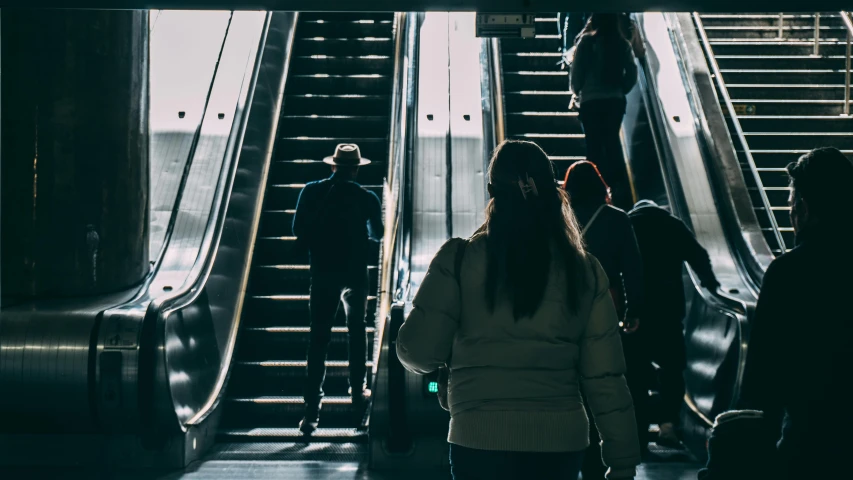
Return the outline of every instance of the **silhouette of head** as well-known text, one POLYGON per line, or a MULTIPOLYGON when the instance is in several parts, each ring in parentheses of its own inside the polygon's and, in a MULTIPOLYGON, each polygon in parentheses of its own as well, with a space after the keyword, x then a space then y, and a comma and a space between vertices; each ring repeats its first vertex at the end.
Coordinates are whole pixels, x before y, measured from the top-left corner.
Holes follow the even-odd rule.
POLYGON ((853 206, 849 190, 853 182, 853 163, 835 147, 825 147, 816 149, 804 155, 796 162, 789 164, 786 169, 791 181, 791 191, 789 202, 791 209, 791 217, 795 232, 799 233, 819 223, 829 222, 846 223, 851 214, 853 206))
POLYGON ((570 202, 574 205, 596 205, 604 203, 611 204, 611 191, 605 180, 601 175, 597 167, 594 163, 585 160, 574 163, 567 171, 565 177, 564 188, 569 193, 570 202))

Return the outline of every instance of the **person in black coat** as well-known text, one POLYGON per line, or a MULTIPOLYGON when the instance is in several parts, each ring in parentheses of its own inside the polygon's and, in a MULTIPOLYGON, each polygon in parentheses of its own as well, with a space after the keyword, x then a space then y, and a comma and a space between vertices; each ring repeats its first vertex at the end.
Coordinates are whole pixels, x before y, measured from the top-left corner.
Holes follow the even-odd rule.
POLYGON ((330 178, 306 184, 299 196, 292 228, 297 240, 309 249, 311 282, 309 301, 310 319, 310 337, 307 355, 306 379, 304 396, 305 414, 299 425, 300 432, 310 436, 318 427, 326 369, 326 361, 336 312, 343 305, 347 321, 347 325, 351 403, 354 416, 360 419, 366 409, 371 393, 366 384, 367 339, 366 334, 366 314, 369 286, 368 270, 370 242, 380 240, 384 234, 381 203, 377 195, 356 183, 359 168, 369 164, 370 160, 362 157, 358 146, 354 144, 339 144, 333 155, 322 160, 331 166, 333 173, 330 178))
MULTIPOLYGON (((704 287, 714 293, 720 287, 712 269, 709 255, 682 221, 650 200, 641 200, 629 213, 643 261, 644 287, 645 294, 641 320, 642 327, 631 345, 626 345, 626 353, 629 349, 636 370, 645 369, 648 377, 651 361, 655 362, 660 368, 661 421, 659 443, 670 445, 679 443, 676 431, 685 390, 683 372, 686 366, 686 355, 682 320, 686 313, 683 280, 683 265, 686 261, 699 277, 704 287)), ((643 399, 636 399, 638 415, 648 428, 647 410, 643 399)))
POLYGON ((762 410, 776 424, 779 456, 784 476, 774 478, 839 478, 849 476, 844 474, 847 457, 853 449, 853 412, 850 405, 851 357, 853 353, 853 317, 850 300, 853 289, 853 257, 850 253, 850 234, 853 221, 853 197, 849 194, 853 180, 853 163, 835 148, 820 148, 805 155, 786 168, 791 179, 791 217, 796 236, 796 248, 773 261, 764 276, 756 311, 748 337, 748 349, 740 399, 742 408, 762 410))

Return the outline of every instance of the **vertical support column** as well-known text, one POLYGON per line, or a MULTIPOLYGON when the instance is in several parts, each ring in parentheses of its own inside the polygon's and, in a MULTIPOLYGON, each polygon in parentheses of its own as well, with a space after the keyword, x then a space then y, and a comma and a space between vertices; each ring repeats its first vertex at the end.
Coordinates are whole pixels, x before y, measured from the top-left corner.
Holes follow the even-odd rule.
POLYGON ((148 125, 148 11, 4 10, 2 16, 2 126, 2 214, 2 277, 4 302, 50 297, 94 295, 124 289, 142 280, 148 271, 148 194, 149 190, 148 125))
POLYGON ((778 37, 781 41, 784 37, 784 14, 783 12, 779 12, 778 19, 778 37))
POLYGON ((820 12, 815 12, 814 31, 814 49, 813 56, 820 56, 820 22, 821 16, 820 12))

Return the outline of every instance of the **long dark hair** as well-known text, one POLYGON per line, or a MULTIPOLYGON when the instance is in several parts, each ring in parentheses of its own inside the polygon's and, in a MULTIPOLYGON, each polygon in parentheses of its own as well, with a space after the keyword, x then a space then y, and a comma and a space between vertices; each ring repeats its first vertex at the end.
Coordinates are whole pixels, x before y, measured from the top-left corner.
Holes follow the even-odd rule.
POLYGON ((552 164, 543 150, 533 142, 508 140, 499 145, 492 156, 489 172, 489 189, 492 196, 487 208, 485 227, 487 238, 488 261, 486 275, 486 295, 488 307, 493 311, 499 295, 511 298, 515 320, 533 315, 542 302, 552 263, 565 266, 568 285, 568 304, 571 311, 577 311, 577 304, 583 284, 586 256, 579 227, 567 200, 567 196, 556 183, 552 164), (552 245, 560 258, 552 262, 552 245))
POLYGON ((629 32, 625 31, 623 18, 619 14, 607 13, 592 13, 579 36, 579 42, 585 38, 596 39, 598 44, 604 49, 603 56, 609 60, 604 62, 605 78, 611 81, 615 84, 620 82, 624 73, 624 66, 620 59, 628 41, 629 32))

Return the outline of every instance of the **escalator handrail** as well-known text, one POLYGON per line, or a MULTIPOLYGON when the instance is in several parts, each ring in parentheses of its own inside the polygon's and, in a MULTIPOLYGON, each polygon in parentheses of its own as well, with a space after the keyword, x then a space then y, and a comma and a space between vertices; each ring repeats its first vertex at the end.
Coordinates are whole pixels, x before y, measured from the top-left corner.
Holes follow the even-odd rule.
POLYGON ((391 384, 390 372, 396 359, 392 338, 396 336, 392 319, 398 317, 407 296, 410 274, 411 231, 412 225, 410 212, 412 207, 411 171, 410 164, 413 153, 417 119, 416 111, 417 107, 418 27, 424 16, 420 13, 398 13, 396 19, 395 78, 391 119, 392 137, 390 144, 388 172, 386 184, 386 236, 383 248, 383 264, 381 296, 383 306, 378 313, 376 342, 378 347, 374 364, 374 399, 370 425, 371 436, 384 437, 393 437, 392 428, 405 430, 405 426, 392 421, 392 409, 402 407, 391 402, 392 389, 405 387, 391 384))
POLYGON ((704 25, 698 12, 693 12, 692 16, 696 24, 701 43, 712 71, 717 85, 736 132, 738 141, 741 145, 751 173, 756 184, 760 198, 770 221, 774 236, 779 245, 780 250, 783 254, 787 248, 765 189, 759 172, 741 125, 739 117, 736 112, 721 71, 710 44, 704 25))
MULTIPOLYGON (((243 140, 251 112, 251 106, 259 76, 273 12, 267 12, 262 33, 245 102, 239 110, 240 118, 235 120, 235 129, 230 136, 226 156, 229 160, 227 167, 222 169, 213 198, 213 209, 204 228, 204 235, 198 255, 183 286, 152 301, 146 310, 144 324, 150 328, 147 345, 140 342, 141 354, 162 356, 159 363, 165 364, 166 351, 163 324, 172 313, 193 304, 203 292, 216 259, 224 228, 242 147, 243 140)), ((154 396, 169 391, 170 385, 156 385, 154 369, 158 362, 151 358, 145 363, 140 357, 140 394, 152 395, 148 402, 140 401, 141 416, 143 420, 154 420, 154 396)), ((181 430, 204 419, 213 407, 224 385, 236 341, 236 327, 232 331, 225 349, 216 383, 204 407, 194 414, 186 424, 177 423, 181 430)), ((239 315, 235 312, 234 324, 239 321, 239 315)), ((268 157, 273 153, 269 151, 264 154, 268 157)), ((165 419, 157 419, 152 425, 165 419)), ((177 419, 171 417, 170 422, 177 419)))

